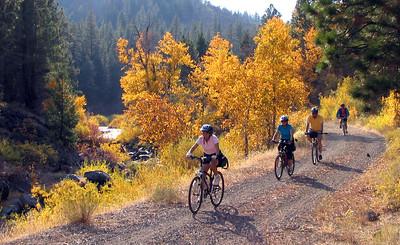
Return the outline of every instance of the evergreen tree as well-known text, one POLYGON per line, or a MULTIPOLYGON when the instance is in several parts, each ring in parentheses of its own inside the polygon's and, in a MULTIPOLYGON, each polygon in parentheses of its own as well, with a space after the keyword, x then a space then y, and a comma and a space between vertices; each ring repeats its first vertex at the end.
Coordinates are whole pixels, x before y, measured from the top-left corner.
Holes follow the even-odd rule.
POLYGON ((276 17, 280 18, 282 16, 280 12, 275 8, 273 4, 270 4, 270 5, 266 10, 264 14, 261 19, 262 23, 263 24, 264 24, 274 17, 276 17))
POLYGON ((400 85, 400 35, 397 34, 400 29, 400 19, 399 15, 400 3, 397 1, 361 1, 357 0, 343 1, 327 1, 319 0, 314 3, 308 11, 315 17, 318 24, 319 32, 318 42, 325 48, 325 54, 326 58, 325 63, 333 67, 344 76, 349 75, 357 75, 360 81, 354 90, 354 95, 364 99, 369 102, 372 108, 376 106, 376 99, 387 93, 389 89, 399 89, 400 85))

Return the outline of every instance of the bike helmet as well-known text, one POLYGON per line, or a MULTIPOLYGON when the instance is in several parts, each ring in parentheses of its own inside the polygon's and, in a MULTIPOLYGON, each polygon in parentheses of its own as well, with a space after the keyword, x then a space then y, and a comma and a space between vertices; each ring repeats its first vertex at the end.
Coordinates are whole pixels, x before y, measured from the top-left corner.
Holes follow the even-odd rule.
POLYGON ((214 133, 213 132, 213 128, 212 126, 208 124, 204 124, 204 126, 203 124, 200 130, 202 132, 206 132, 210 134, 214 133))
POLYGON ((280 120, 281 122, 286 121, 290 120, 289 119, 288 116, 284 115, 283 114, 280 118, 280 120))
POLYGON ((317 107, 313 107, 311 110, 312 113, 315 114, 313 113, 318 113, 318 108, 317 107))
POLYGON ((343 103, 339 106, 344 107, 345 107, 345 104, 343 103))

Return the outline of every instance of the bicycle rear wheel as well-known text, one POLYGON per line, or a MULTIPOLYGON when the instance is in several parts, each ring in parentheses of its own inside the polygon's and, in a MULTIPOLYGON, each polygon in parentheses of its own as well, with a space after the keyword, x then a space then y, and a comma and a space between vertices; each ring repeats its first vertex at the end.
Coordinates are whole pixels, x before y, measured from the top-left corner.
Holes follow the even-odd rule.
POLYGON ((194 214, 196 214, 200 208, 203 200, 203 189, 201 184, 201 180, 199 176, 195 176, 191 182, 189 190, 188 198, 188 202, 190 211, 194 214))
MULTIPOLYGON (((213 207, 218 207, 221 203, 224 196, 224 179, 222 173, 218 172, 219 180, 219 181, 218 185, 214 186, 213 184, 215 183, 211 183, 212 186, 210 195, 211 203, 215 206, 213 207)), ((214 177, 215 179, 215 174, 214 177)))
POLYGON ((278 180, 282 179, 281 178, 283 173, 283 161, 279 155, 278 155, 275 160, 275 167, 274 165, 275 175, 278 180))
POLYGON ((293 155, 293 161, 292 165, 288 164, 287 167, 287 171, 289 176, 292 176, 294 174, 295 164, 295 158, 293 155))
POLYGON ((312 148, 312 162, 315 166, 317 164, 318 160, 318 148, 317 143, 313 143, 312 148))

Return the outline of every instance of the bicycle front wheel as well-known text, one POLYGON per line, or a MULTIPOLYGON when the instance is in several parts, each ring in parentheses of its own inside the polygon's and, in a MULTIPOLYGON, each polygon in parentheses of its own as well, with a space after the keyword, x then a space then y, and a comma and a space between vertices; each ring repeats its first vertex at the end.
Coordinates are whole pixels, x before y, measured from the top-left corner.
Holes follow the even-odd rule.
POLYGON ((282 160, 280 156, 279 156, 277 156, 275 162, 274 171, 275 169, 275 175, 278 180, 280 180, 282 176, 283 172, 283 163, 282 165, 283 159, 282 160))
MULTIPOLYGON (((222 173, 218 172, 217 173, 218 177, 219 175, 219 182, 217 185, 213 185, 216 183, 211 183, 212 187, 210 195, 211 203, 215 206, 213 207, 218 207, 221 203, 224 196, 224 179, 222 173)), ((214 174, 214 180, 216 176, 214 174)))
POLYGON ((294 174, 295 164, 295 159, 293 155, 293 162, 290 166, 290 164, 287 165, 287 171, 289 176, 292 176, 294 174))
POLYGON ((316 165, 318 161, 318 148, 317 143, 313 143, 312 148, 312 161, 314 165, 316 165))
POLYGON ((199 176, 197 176, 192 179, 189 189, 188 200, 188 202, 190 211, 194 214, 196 214, 200 208, 203 200, 203 189, 201 184, 201 180, 199 176))

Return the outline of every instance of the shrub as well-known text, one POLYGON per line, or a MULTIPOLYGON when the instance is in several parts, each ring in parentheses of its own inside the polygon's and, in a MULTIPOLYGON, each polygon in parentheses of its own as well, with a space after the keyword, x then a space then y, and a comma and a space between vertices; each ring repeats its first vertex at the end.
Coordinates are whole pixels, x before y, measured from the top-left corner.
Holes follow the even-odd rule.
POLYGON ((97 121, 99 125, 104 126, 108 126, 109 122, 109 120, 106 116, 98 114, 90 117, 94 118, 97 121))
POLYGON ((52 190, 50 194, 50 198, 45 201, 48 206, 53 208, 53 212, 58 213, 61 217, 66 219, 70 222, 74 223, 77 222, 88 223, 91 219, 96 210, 99 206, 101 199, 100 193, 99 193, 96 185, 92 183, 87 183, 83 189, 81 186, 74 181, 70 180, 64 180, 55 186, 52 190))
POLYGON ((38 164, 42 165, 54 163, 58 160, 58 155, 56 151, 49 145, 42 144, 42 145, 34 143, 26 143, 18 146, 18 147, 21 153, 22 151, 22 163, 26 165, 31 164, 38 164))
POLYGON ((17 148, 14 143, 13 143, 9 140, 5 139, 1 139, 3 140, 0 140, 0 155, 5 161, 14 162, 20 162, 22 159, 22 155, 20 151, 17 148))
POLYGON ((387 139, 389 143, 389 147, 386 152, 385 160, 389 162, 389 167, 381 175, 381 180, 377 187, 377 192, 383 199, 390 208, 396 209, 400 208, 400 157, 398 153, 400 152, 400 129, 398 129, 393 131, 387 135, 387 139))
MULTIPOLYGON (((192 169, 198 166, 198 162, 196 161, 190 160, 186 158, 186 153, 194 143, 196 140, 186 137, 181 139, 178 143, 171 143, 162 148, 159 155, 160 161, 163 165, 171 167, 180 167, 186 169, 192 169)), ((200 156, 202 153, 199 148, 194 154, 200 156)))
POLYGON ((100 145, 100 149, 104 152, 105 158, 105 159, 110 161, 113 162, 124 162, 130 160, 130 159, 129 155, 121 150, 122 148, 121 144, 115 143, 104 143, 100 145))
POLYGON ((399 127, 400 125, 400 95, 394 91, 391 91, 388 97, 384 98, 382 98, 382 104, 383 106, 379 115, 371 117, 368 121, 368 126, 372 128, 374 128, 378 130, 384 130, 390 128, 399 127))

